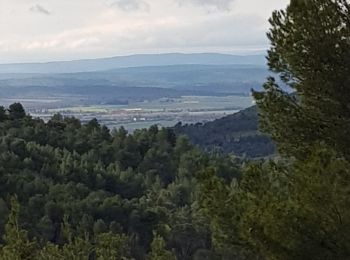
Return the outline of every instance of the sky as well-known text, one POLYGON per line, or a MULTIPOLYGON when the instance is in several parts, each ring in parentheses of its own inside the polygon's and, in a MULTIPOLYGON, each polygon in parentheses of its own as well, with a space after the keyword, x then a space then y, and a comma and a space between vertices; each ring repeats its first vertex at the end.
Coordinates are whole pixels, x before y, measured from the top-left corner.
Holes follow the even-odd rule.
POLYGON ((266 33, 269 27, 268 20, 273 10, 285 8, 289 1, 285 0, 0 0, 0 63, 36 62, 106 57, 144 53, 166 53, 173 52, 192 53, 211 52, 241 54, 248 54, 261 53, 268 48, 266 33))

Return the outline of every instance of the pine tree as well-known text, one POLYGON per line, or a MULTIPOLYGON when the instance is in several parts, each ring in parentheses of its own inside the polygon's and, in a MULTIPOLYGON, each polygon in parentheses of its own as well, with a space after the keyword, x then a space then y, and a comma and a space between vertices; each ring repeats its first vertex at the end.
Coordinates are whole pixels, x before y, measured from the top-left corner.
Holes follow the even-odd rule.
POLYGON ((211 220, 214 237, 218 246, 238 245, 246 247, 257 256, 263 259, 350 259, 350 224, 348 220, 350 215, 348 193, 350 189, 349 165, 350 155, 350 102, 350 3, 346 0, 291 0, 290 5, 284 10, 274 12, 270 21, 272 27, 268 35, 271 45, 268 55, 269 68, 279 76, 279 80, 269 78, 262 92, 254 92, 259 111, 262 130, 271 135, 287 164, 277 163, 254 164, 247 168, 238 184, 230 186, 222 180, 211 178, 204 185, 207 194, 203 201, 211 220))
POLYGON ((37 246, 35 242, 31 242, 28 238, 27 231, 21 229, 18 223, 19 207, 16 197, 11 197, 11 210, 8 219, 8 221, 5 226, 5 233, 3 238, 6 245, 0 248, 0 259, 7 260, 24 260, 29 259, 27 260, 33 259, 35 252, 37 246))
POLYGON ((270 77, 264 87, 266 91, 253 93, 260 111, 261 126, 264 131, 271 135, 276 142, 280 152, 301 159, 306 155, 315 142, 321 141, 350 158, 350 136, 348 132, 350 124, 350 108, 349 104, 350 96, 350 40, 350 8, 349 1, 345 0, 332 1, 328 0, 292 0, 286 10, 275 11, 270 19, 271 27, 268 37, 271 42, 271 47, 268 53, 268 63, 271 70, 279 75, 281 82, 270 77), (281 84, 290 87, 289 91, 284 90, 281 84))

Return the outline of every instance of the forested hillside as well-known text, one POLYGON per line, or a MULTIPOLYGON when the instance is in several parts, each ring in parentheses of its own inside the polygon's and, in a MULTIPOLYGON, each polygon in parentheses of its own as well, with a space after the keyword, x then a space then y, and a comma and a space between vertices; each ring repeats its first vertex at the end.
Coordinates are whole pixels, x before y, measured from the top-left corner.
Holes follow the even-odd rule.
POLYGON ((180 135, 182 134, 188 137, 191 143, 207 151, 213 151, 222 152, 228 154, 233 154, 237 156, 251 158, 267 157, 272 155, 275 149, 273 143, 269 137, 259 132, 258 127, 258 115, 256 105, 247 109, 245 109, 235 114, 224 117, 211 122, 194 124, 189 125, 187 124, 183 125, 180 123, 173 128, 176 134, 180 135))
POLYGON ((97 121, 93 120, 84 125, 78 120, 57 115, 47 122, 28 116, 18 102, 5 109, 0 107, 0 229, 2 234, 7 231, 1 242, 5 245, 0 252, 0 259, 89 259, 143 259, 149 254, 162 254, 168 249, 170 254, 179 259, 203 259, 202 256, 221 255, 212 246, 209 223, 202 213, 197 200, 199 192, 198 176, 210 166, 224 178, 231 181, 239 176, 238 168, 232 158, 211 156, 193 148, 184 138, 176 138, 172 130, 154 127, 129 134, 122 128, 111 133, 107 127, 99 125, 97 121), (80 255, 80 258, 69 258, 68 255, 80 255), (12 196, 12 200, 12 212, 10 203, 12 196))
MULTIPOLYGON (((76 119, 56 115, 46 123, 26 115, 21 105, 17 103, 6 109, 0 108, 0 222, 2 237, 0 249, 0 259, 135 259, 166 260, 170 259, 309 260, 350 260, 350 109, 349 105, 350 95, 350 2, 346 0, 292 0, 285 10, 275 11, 270 20, 268 63, 271 71, 279 75, 279 80, 269 77, 262 91, 252 91, 258 108, 259 130, 272 138, 280 158, 239 161, 233 157, 207 153, 194 148, 183 137, 177 138, 173 130, 154 127, 129 134, 122 128, 112 132, 94 120, 84 125, 76 119), (294 95, 280 86, 279 81, 290 88, 294 95)), ((256 124, 250 124, 256 115, 253 108, 235 116, 241 120, 242 126, 230 125, 232 131, 247 129, 257 132, 256 124)))

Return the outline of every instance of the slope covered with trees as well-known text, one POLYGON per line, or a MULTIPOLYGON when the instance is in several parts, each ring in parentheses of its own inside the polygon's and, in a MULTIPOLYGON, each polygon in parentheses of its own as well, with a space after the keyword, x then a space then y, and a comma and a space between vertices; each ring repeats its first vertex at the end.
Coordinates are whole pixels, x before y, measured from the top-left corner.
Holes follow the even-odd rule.
POLYGON ((79 259, 117 259, 121 255, 126 258, 143 259, 154 251, 167 250, 179 259, 191 259, 199 254, 209 255, 218 253, 212 247, 208 222, 203 216, 197 202, 199 186, 198 175, 208 167, 213 167, 226 179, 232 179, 240 176, 235 162, 230 158, 212 156, 195 149, 183 138, 177 138, 171 130, 154 127, 129 134, 122 128, 111 133, 107 127, 99 125, 95 119, 83 125, 79 120, 56 115, 47 122, 27 116, 21 104, 15 103, 7 109, 0 107, 0 226, 1 234, 5 233, 2 242, 4 246, 0 251, 0 259, 66 259, 65 255, 81 255, 79 259), (11 212, 10 202, 13 195, 17 198, 13 203, 11 212), (46 257, 37 258, 36 254, 42 254, 46 257), (103 254, 110 254, 110 257, 103 258, 103 254))
POLYGON ((211 122, 186 125, 179 123, 173 128, 176 134, 187 136, 192 144, 196 145, 207 151, 215 151, 229 154, 233 154, 240 157, 255 158, 271 156, 275 151, 275 148, 271 140, 268 136, 261 133, 258 129, 258 115, 256 106, 254 106, 243 110, 235 114, 224 117, 211 122))

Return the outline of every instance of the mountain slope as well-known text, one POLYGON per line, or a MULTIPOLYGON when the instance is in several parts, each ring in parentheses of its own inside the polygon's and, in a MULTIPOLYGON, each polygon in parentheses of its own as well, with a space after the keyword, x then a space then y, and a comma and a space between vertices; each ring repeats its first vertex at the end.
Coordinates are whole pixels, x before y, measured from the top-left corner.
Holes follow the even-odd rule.
POLYGON ((179 135, 186 135, 192 143, 206 150, 212 151, 217 150, 226 153, 231 153, 240 156, 245 156, 249 158, 253 158, 266 157, 273 154, 275 150, 273 143, 268 136, 261 134, 258 130, 258 119, 256 106, 252 106, 235 114, 224 117, 220 119, 202 124, 183 125, 180 123, 174 127, 175 133, 179 135))

